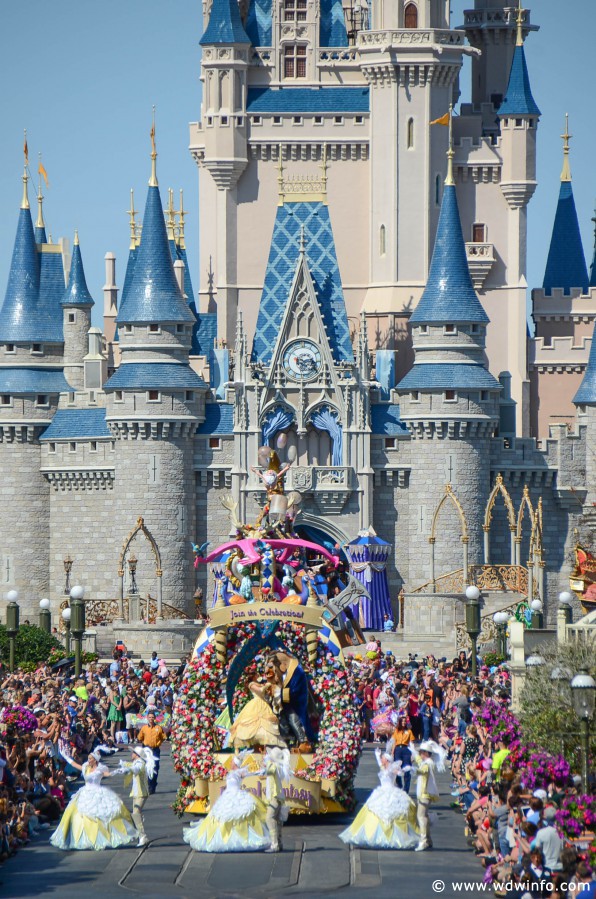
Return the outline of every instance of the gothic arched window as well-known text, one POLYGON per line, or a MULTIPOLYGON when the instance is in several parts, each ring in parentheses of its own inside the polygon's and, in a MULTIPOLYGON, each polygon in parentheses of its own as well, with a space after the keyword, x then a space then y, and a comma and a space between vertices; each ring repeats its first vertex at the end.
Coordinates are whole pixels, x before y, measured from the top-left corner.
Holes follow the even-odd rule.
POLYGON ((418 28, 418 10, 415 3, 410 2, 405 6, 404 15, 404 27, 407 29, 414 29, 418 28))

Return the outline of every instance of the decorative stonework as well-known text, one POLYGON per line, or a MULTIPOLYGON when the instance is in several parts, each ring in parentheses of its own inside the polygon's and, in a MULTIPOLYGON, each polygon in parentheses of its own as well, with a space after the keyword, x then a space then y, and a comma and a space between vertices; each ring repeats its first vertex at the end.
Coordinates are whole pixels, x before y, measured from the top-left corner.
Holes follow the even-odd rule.
POLYGON ((468 266, 475 290, 482 289, 485 279, 495 263, 494 246, 492 243, 478 243, 470 242, 465 244, 468 266))
POLYGON ((52 470, 42 469, 42 473, 56 492, 61 491, 87 491, 112 490, 114 486, 115 474, 113 467, 102 469, 72 469, 52 470))

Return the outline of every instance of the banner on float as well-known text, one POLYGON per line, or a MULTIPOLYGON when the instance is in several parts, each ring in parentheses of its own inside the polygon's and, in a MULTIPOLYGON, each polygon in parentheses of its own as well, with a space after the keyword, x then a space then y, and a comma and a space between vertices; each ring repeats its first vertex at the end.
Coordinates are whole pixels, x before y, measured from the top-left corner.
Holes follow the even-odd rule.
MULTIPOLYGON (((282 784, 286 804, 290 810, 314 814, 318 813, 321 808, 321 781, 307 781, 293 775, 288 781, 284 780, 282 784)), ((243 788, 248 790, 260 799, 266 803, 266 776, 248 775, 243 780, 243 788)), ((211 809, 225 788, 225 780, 209 781, 209 798, 211 809)))
POLYGON ((258 621, 270 621, 276 619, 319 629, 322 623, 322 607, 297 605, 272 602, 265 603, 246 603, 211 609, 209 626, 213 629, 240 624, 258 621))

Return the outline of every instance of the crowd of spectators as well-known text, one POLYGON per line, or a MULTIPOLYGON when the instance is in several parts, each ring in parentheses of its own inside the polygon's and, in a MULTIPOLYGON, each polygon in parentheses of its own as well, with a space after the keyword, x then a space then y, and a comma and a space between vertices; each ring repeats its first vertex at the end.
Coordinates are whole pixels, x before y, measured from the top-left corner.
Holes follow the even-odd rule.
MULTIPOLYGON (((383 652, 381 640, 373 636, 362 650, 346 661, 352 670, 365 740, 383 741, 393 737, 395 758, 401 760, 404 767, 410 765, 412 744, 431 737, 447 750, 451 763, 451 806, 462 810, 467 843, 484 867, 484 879, 496 895, 545 896, 561 899, 569 895, 596 896, 596 887, 586 842, 569 840, 559 826, 557 815, 563 802, 581 794, 581 778, 564 770, 545 776, 544 789, 525 788, 523 772, 512 760, 510 731, 491 727, 490 722, 508 714, 511 700, 510 677, 506 666, 487 667, 478 659, 478 675, 472 679, 470 659, 464 651, 451 661, 430 656, 419 660, 415 655, 400 661, 389 651, 383 652)), ((407 773, 400 785, 408 791, 411 779, 407 773)))
POLYGON ((94 749, 108 755, 136 739, 151 712, 167 732, 178 683, 185 667, 185 659, 171 671, 155 651, 148 662, 132 662, 123 646, 115 650, 110 664, 91 663, 86 665, 80 678, 74 679, 71 666, 42 664, 32 673, 18 669, 12 674, 0 668, 0 862, 4 861, 40 833, 57 825, 72 791, 79 788, 79 771, 67 763, 70 758, 80 765, 94 749))

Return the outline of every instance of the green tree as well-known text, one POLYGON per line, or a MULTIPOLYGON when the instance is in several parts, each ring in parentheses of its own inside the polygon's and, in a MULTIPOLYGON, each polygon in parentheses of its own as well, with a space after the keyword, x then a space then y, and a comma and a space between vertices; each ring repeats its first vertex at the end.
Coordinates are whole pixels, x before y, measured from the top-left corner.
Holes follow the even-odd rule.
MULTIPOLYGON (((47 660, 51 650, 55 648, 61 648, 61 643, 53 636, 37 626, 33 625, 22 625, 19 629, 15 642, 15 659, 17 666, 26 663, 39 663, 47 660)), ((5 626, 0 625, 0 656, 6 665, 9 655, 9 640, 5 626)))

